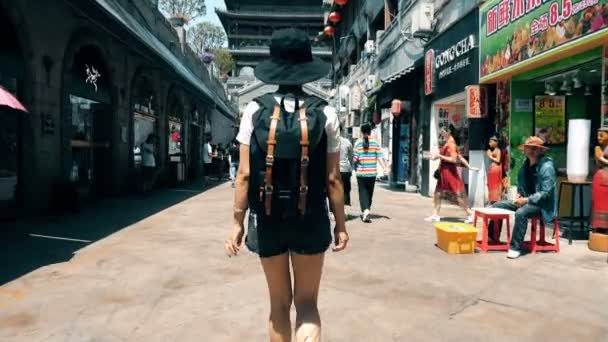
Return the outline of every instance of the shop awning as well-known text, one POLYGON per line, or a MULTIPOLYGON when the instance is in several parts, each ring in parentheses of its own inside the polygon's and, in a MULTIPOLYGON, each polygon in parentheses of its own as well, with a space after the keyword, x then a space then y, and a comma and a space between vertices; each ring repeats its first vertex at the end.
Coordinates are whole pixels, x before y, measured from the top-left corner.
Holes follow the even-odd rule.
POLYGON ((228 119, 235 120, 235 111, 225 102, 217 98, 217 95, 196 75, 179 60, 157 37, 148 30, 115 0, 95 0, 97 4, 105 10, 120 23, 137 37, 141 42, 147 46, 171 66, 176 73, 196 89, 203 93, 206 99, 216 104, 217 107, 228 119))
MULTIPOLYGON (((379 56, 378 69, 378 76, 383 83, 391 82, 412 71, 417 63, 422 60, 424 50, 421 43, 416 42, 395 42, 392 49, 389 43, 382 52, 383 56, 379 56)), ((400 40, 404 38, 395 38, 400 40)))

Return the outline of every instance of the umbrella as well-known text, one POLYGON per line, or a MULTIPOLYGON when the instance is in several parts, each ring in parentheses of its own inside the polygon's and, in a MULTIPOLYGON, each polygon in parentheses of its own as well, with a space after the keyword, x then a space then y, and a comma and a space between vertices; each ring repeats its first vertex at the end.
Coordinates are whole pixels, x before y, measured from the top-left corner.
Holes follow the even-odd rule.
POLYGON ((1 86, 0 87, 0 106, 10 107, 11 108, 19 111, 28 112, 27 110, 11 93, 1 86))

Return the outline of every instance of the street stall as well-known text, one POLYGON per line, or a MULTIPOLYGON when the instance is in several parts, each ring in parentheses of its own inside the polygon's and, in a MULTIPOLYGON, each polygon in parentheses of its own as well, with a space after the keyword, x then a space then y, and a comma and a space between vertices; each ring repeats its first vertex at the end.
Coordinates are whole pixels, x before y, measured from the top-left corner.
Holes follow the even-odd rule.
POLYGON ((561 177, 558 184, 559 214, 572 224, 565 225, 566 230, 575 223, 586 229, 590 213, 591 187, 587 181, 595 169, 592 148, 597 128, 608 123, 606 112, 602 110, 606 80, 605 74, 606 70, 604 46, 608 41, 608 0, 582 1, 561 0, 532 3, 521 1, 508 2, 492 0, 480 7, 480 84, 496 84, 497 112, 495 123, 497 131, 505 133, 510 145, 510 186, 517 186, 517 173, 525 159, 524 155, 514 147, 522 143, 527 136, 536 135, 544 139, 561 177))

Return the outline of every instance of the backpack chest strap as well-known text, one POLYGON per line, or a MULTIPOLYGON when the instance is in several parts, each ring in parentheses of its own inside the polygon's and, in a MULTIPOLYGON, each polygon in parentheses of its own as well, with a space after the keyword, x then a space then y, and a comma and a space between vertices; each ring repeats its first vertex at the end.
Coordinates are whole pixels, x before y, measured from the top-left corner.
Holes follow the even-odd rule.
POLYGON ((299 118, 301 129, 301 139, 300 143, 301 147, 300 176, 299 199, 298 204, 298 208, 301 215, 304 215, 306 211, 306 205, 308 190, 308 177, 309 155, 309 133, 306 112, 306 108, 300 108, 299 113, 299 118))
POLYGON ((266 165, 265 180, 263 189, 260 189, 260 196, 264 198, 266 215, 270 216, 272 209, 272 196, 274 191, 272 183, 273 177, 272 173, 273 169, 275 148, 277 143, 276 138, 276 133, 281 111, 279 105, 275 105, 271 119, 268 136, 267 146, 266 165))

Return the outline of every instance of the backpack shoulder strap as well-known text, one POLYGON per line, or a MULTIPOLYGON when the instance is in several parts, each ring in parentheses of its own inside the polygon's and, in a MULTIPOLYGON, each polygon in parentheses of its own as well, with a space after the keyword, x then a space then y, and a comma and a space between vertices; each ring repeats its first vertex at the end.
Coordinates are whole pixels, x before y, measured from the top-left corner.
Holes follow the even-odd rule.
POLYGON ((265 195, 264 198, 266 215, 270 217, 272 209, 272 196, 274 191, 272 183, 273 181, 273 175, 272 175, 274 163, 274 156, 275 148, 277 143, 276 138, 276 134, 278 123, 280 119, 281 110, 279 105, 275 101, 272 113, 268 136, 266 162, 266 167, 264 187, 261 191, 260 196, 265 195))
POLYGON ((304 215, 306 211, 306 204, 308 192, 308 177, 309 155, 309 132, 306 111, 306 107, 301 107, 299 110, 299 118, 301 130, 301 139, 300 143, 301 147, 300 174, 300 182, 299 195, 298 208, 301 215, 304 215))

